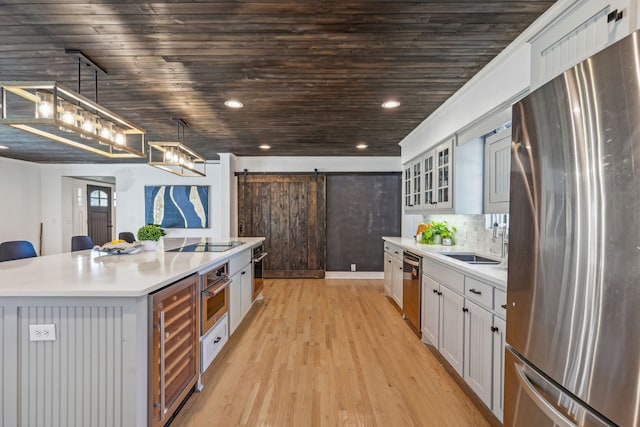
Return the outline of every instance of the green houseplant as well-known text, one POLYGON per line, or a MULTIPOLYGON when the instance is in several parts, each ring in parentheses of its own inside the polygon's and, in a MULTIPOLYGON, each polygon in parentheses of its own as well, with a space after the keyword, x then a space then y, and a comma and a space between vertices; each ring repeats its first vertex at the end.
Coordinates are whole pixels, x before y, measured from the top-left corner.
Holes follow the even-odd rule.
POLYGON ((160 238, 166 234, 164 230, 160 226, 156 224, 148 224, 139 228, 137 232, 137 236, 138 240, 143 242, 145 250, 155 250, 157 247, 157 242, 160 238))
POLYGON ((456 230, 456 226, 449 226, 447 221, 433 221, 429 224, 427 224, 427 228, 422 234, 421 238, 420 243, 435 244, 440 244, 443 239, 447 238, 451 240, 452 244, 454 244, 454 234, 456 230))

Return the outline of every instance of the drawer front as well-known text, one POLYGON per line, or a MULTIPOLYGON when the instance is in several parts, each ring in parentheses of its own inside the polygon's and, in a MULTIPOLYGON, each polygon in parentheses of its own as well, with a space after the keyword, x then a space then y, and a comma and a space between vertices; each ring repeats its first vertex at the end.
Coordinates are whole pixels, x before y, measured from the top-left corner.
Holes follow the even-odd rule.
POLYGON ((495 310, 496 314, 506 320, 506 292, 498 289, 494 289, 495 297, 495 310))
POLYGON ((221 350, 228 340, 228 315, 225 315, 208 334, 202 338, 201 347, 201 374, 205 371, 221 350))
POLYGON ((385 242, 384 246, 385 252, 389 254, 394 258, 398 259, 402 259, 403 254, 403 250, 401 247, 385 242))
POLYGON ((233 276, 236 273, 242 270, 245 266, 251 262, 252 251, 248 249, 232 257, 229 261, 229 276, 233 276))
POLYGON ((423 273, 429 276, 443 285, 461 294, 464 294, 464 275, 456 271, 431 261, 426 258, 423 258, 423 273))
POLYGON ((493 293, 494 289, 492 286, 474 279, 470 277, 465 277, 465 297, 493 311, 493 293))

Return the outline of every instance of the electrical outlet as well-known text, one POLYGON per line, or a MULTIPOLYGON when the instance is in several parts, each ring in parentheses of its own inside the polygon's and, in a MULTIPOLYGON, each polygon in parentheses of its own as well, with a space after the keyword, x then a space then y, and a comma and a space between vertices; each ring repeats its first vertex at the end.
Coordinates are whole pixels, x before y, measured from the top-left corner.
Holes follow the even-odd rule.
POLYGON ((356 271, 356 264, 351 264, 351 271, 354 272, 356 271))
POLYGON ((30 341, 56 341, 55 324, 29 324, 29 337, 30 341))

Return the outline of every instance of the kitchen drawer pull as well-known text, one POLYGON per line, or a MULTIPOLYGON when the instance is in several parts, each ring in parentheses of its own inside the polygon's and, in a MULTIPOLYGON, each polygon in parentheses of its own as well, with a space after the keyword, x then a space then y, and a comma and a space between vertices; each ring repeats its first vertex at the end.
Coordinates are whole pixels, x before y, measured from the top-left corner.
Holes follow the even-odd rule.
POLYGON ((221 337, 216 337, 213 342, 215 344, 216 344, 223 338, 221 337))
POLYGON ((438 294, 439 293, 438 290, 434 289, 431 291, 435 294, 438 294))
POLYGON ((442 297, 443 293, 439 291, 437 292, 440 297, 441 295, 442 297))
POLYGON ((506 304, 502 304, 501 307, 502 308, 506 310, 507 309, 507 305, 506 304))
POLYGON ((482 293, 482 292, 477 290, 473 288, 472 287, 469 291, 474 294, 479 295, 483 294, 482 293))
POLYGON ((498 332, 499 332, 499 328, 494 326, 492 326, 491 329, 491 331, 495 333, 498 332))
POLYGON ((462 311, 465 313, 469 312, 469 309, 465 307, 461 309, 463 310, 462 311))

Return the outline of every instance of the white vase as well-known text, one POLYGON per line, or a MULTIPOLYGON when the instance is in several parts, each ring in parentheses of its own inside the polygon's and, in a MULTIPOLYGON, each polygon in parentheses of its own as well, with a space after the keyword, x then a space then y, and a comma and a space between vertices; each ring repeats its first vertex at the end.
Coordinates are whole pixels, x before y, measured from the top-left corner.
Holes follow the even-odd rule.
POLYGON ((433 237, 434 244, 441 244, 442 242, 442 236, 438 234, 435 234, 433 237))
POLYGON ((156 241, 149 240, 145 240, 143 241, 142 242, 144 251, 153 251, 157 250, 157 246, 158 242, 156 241))

